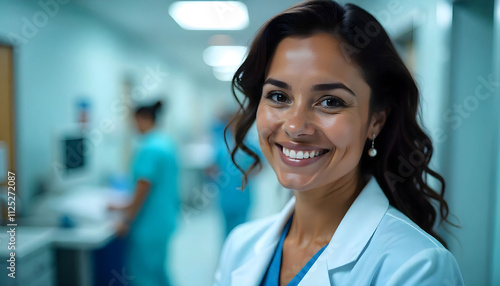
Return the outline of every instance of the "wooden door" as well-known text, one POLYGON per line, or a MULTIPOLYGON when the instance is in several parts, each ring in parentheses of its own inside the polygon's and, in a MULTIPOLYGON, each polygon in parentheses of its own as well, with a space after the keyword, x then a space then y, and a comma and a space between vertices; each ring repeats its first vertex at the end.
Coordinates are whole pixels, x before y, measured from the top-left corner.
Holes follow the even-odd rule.
POLYGON ((0 186, 5 186, 7 183, 7 176, 6 171, 11 171, 16 173, 15 155, 14 108, 14 99, 13 76, 13 48, 10 46, 0 44, 0 144, 3 145, 1 152, 5 151, 5 154, 0 154, 0 160, 5 160, 8 162, 0 162, 0 173, 0 186))

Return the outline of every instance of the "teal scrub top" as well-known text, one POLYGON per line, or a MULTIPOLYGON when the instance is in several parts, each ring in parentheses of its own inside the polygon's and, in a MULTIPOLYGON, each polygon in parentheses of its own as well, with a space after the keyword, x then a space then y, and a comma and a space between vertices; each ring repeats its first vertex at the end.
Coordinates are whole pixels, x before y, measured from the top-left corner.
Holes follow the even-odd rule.
MULTIPOLYGON (((281 264, 283 248, 284 241, 289 231, 292 221, 293 213, 286 225, 279 242, 273 257, 265 275, 260 285, 261 286, 279 286, 280 276, 281 264)), ((294 277, 286 286, 297 286, 301 282, 303 278, 324 250, 328 244, 320 249, 304 266, 294 277)))
POLYGON ((145 180, 151 182, 151 188, 145 202, 133 223, 131 227, 131 236, 144 240, 147 236, 150 240, 155 238, 162 239, 172 233, 176 225, 177 215, 179 211, 178 176, 179 171, 177 155, 178 151, 174 140, 156 129, 153 129, 142 135, 139 146, 134 154, 132 169, 132 178, 134 183, 140 180, 145 180))

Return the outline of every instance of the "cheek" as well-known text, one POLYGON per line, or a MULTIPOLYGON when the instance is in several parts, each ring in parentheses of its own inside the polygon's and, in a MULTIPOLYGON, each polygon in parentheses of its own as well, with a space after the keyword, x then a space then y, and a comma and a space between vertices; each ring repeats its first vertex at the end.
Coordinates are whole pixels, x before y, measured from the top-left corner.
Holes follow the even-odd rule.
POLYGON ((256 125, 259 137, 259 141, 263 140, 268 142, 268 137, 272 135, 279 125, 279 117, 276 111, 265 105, 261 103, 258 107, 256 114, 256 125))
POLYGON ((325 127, 325 131, 326 135, 333 144, 339 149, 343 149, 355 147, 360 145, 360 138, 361 126, 359 118, 355 116, 350 116, 346 114, 337 115, 333 120, 325 120, 322 125, 325 127))

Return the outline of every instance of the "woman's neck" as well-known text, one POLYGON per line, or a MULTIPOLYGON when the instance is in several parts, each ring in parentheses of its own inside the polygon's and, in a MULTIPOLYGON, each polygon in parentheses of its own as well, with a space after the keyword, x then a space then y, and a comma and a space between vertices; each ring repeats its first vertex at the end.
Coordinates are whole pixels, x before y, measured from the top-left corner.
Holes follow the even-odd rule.
POLYGON ((294 191, 296 198, 295 211, 291 227, 287 238, 295 243, 300 247, 305 247, 316 244, 324 244, 328 243, 348 210, 364 186, 365 185, 357 171, 354 171, 324 188, 300 192, 294 191))

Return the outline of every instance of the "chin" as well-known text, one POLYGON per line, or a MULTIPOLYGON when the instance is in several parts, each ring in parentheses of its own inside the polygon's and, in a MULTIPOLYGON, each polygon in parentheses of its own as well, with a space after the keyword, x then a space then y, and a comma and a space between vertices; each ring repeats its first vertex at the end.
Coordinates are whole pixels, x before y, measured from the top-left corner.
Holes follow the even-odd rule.
POLYGON ((310 177, 306 178, 303 176, 295 174, 286 174, 284 175, 277 175, 277 178, 279 182, 284 188, 296 191, 306 191, 312 188, 312 185, 310 181, 311 179, 310 177))

